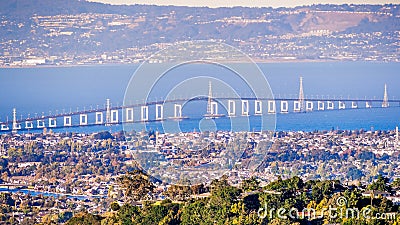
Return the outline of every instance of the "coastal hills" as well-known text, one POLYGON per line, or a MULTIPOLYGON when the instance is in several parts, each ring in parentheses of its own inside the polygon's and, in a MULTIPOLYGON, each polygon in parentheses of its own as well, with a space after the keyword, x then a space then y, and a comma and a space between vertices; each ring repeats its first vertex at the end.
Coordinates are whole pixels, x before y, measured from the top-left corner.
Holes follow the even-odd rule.
POLYGON ((255 59, 263 61, 284 59, 303 60, 352 60, 399 61, 396 51, 400 26, 400 5, 316 5, 291 8, 249 8, 243 7, 223 8, 128 5, 112 5, 76 0, 42 0, 36 1, 22 0, 0 1, 0 40, 2 47, 0 51, 0 65, 39 64, 53 64, 115 62, 121 63, 138 62, 164 47, 177 42, 196 40, 217 40, 237 47, 255 59))

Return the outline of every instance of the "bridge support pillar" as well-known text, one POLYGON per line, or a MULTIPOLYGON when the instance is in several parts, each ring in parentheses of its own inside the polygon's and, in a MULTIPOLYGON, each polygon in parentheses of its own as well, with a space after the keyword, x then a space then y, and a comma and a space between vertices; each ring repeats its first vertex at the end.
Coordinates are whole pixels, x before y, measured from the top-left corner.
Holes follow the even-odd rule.
POLYGON ((33 129, 33 122, 31 121, 25 121, 25 129, 33 129))
POLYGON ((216 102, 211 102, 211 114, 214 115, 218 114, 218 103, 216 102))
POLYGON ((281 101, 280 104, 280 112, 283 113, 288 113, 288 101, 281 101))
POLYGON ((327 109, 329 110, 333 110, 334 108, 334 102, 330 101, 327 101, 327 109))
POLYGON ((156 104, 156 118, 154 119, 159 120, 163 120, 163 105, 161 104, 156 104))
POLYGON ((293 111, 296 112, 301 112, 301 102, 299 101, 294 101, 293 104, 293 111))
POLYGON ((255 115, 261 115, 263 110, 262 109, 262 101, 258 100, 255 100, 255 115))
POLYGON ((174 118, 181 118, 182 116, 182 105, 178 104, 174 104, 174 118))
POLYGON ((119 114, 118 110, 112 110, 110 111, 111 115, 111 119, 110 122, 113 123, 118 123, 119 119, 119 114))
POLYGON ((268 112, 269 114, 273 114, 276 113, 276 104, 274 100, 269 100, 268 103, 268 112))
POLYGON ((242 116, 249 116, 249 104, 248 100, 242 100, 242 116))
POLYGON ((313 111, 313 105, 314 105, 312 101, 306 101, 306 111, 313 111))
POLYGON ((352 100, 351 108, 354 109, 358 108, 357 102, 353 101, 352 100))
POLYGON ((4 131, 10 130, 9 129, 9 127, 5 124, 1 124, 1 130, 4 131))
POLYGON ((141 106, 141 121, 148 121, 148 106, 141 106))
POLYGON ((236 115, 236 108, 235 103, 237 103, 233 100, 228 100, 228 116, 232 116, 231 117, 236 115))
POLYGON ((368 101, 365 102, 365 107, 368 108, 372 108, 372 103, 368 101))
POLYGON ((82 126, 89 124, 88 123, 88 115, 86 114, 80 114, 80 121, 79 125, 82 126))
POLYGON ((102 124, 103 122, 103 113, 101 112, 96 112, 95 115, 95 124, 102 124))
POLYGON ((134 122, 134 117, 133 112, 134 112, 133 108, 126 108, 125 110, 126 116, 125 121, 128 122, 134 122))
POLYGON ((345 109, 346 107, 345 102, 341 101, 339 101, 339 105, 338 108, 341 109, 345 109))
POLYGON ((318 101, 317 104, 317 109, 320 110, 324 110, 325 109, 325 105, 323 101, 318 101))
POLYGON ((64 126, 69 127, 67 126, 72 126, 72 117, 70 116, 64 116, 64 126))
POLYGON ((45 126, 45 121, 43 120, 37 120, 37 128, 44 128, 45 126))
POLYGON ((57 121, 56 123, 56 118, 49 118, 49 127, 54 128, 56 127, 57 121))

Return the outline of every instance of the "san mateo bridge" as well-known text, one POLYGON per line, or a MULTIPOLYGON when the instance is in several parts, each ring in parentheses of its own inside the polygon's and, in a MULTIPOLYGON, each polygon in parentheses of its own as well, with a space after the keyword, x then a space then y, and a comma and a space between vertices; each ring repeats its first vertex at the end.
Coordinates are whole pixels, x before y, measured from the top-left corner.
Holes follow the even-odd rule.
POLYGON ((300 76, 300 81, 299 94, 295 97, 262 98, 248 97, 219 97, 213 96, 211 81, 209 84, 209 91, 208 95, 190 98, 181 98, 148 102, 118 106, 113 106, 108 98, 104 107, 100 108, 78 111, 36 116, 23 118, 22 116, 18 120, 17 111, 14 107, 12 114, 12 120, 8 120, 0 123, 0 132, 9 132, 16 133, 20 131, 38 130, 46 128, 63 128, 93 126, 109 126, 127 123, 146 123, 169 120, 180 120, 191 119, 190 115, 183 115, 182 110, 183 105, 188 102, 199 101, 207 101, 207 107, 206 112, 202 117, 208 119, 214 119, 222 117, 257 116, 265 114, 288 113, 307 113, 315 111, 334 110, 379 108, 386 108, 392 106, 400 106, 400 99, 388 99, 386 83, 382 99, 360 99, 350 98, 344 99, 316 97, 309 98, 304 96, 303 84, 303 80, 300 76), (225 112, 227 114, 219 113, 218 108, 222 102, 226 105, 225 112), (172 106, 172 115, 167 115, 165 108, 167 104, 172 106), (136 117, 134 117, 134 108, 140 113, 135 113, 136 117), (154 112, 150 113, 151 108, 154 112))

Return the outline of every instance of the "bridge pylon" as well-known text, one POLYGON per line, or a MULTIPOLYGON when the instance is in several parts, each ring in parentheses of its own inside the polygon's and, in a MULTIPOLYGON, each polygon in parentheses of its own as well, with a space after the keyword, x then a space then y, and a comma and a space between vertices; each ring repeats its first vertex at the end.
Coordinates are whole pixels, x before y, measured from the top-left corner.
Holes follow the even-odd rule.
POLYGON ((395 150, 398 150, 399 140, 399 130, 397 125, 395 131, 396 138, 395 139, 395 143, 394 148, 395 146, 395 150))
POLYGON ((15 134, 17 133, 18 126, 16 116, 16 108, 13 108, 13 114, 12 129, 12 133, 15 134))
POLYGON ((212 104, 213 102, 212 97, 213 99, 212 94, 212 86, 211 81, 209 81, 208 90, 208 95, 207 110, 207 114, 210 115, 212 114, 212 104))
POLYGON ((213 98, 212 85, 211 81, 209 81, 208 90, 208 97, 207 108, 207 112, 204 116, 206 117, 204 118, 211 119, 216 118, 224 116, 223 114, 218 114, 218 104, 213 98))
POLYGON ((299 101, 299 112, 304 112, 305 108, 305 100, 303 86, 303 77, 300 77, 300 81, 299 96, 298 103, 299 101))
POLYGON ((389 104, 387 90, 387 86, 385 82, 384 89, 384 95, 382 105, 383 108, 385 108, 389 107, 389 104))
POLYGON ((110 99, 106 99, 106 117, 105 126, 110 126, 111 124, 111 112, 110 103, 110 99))

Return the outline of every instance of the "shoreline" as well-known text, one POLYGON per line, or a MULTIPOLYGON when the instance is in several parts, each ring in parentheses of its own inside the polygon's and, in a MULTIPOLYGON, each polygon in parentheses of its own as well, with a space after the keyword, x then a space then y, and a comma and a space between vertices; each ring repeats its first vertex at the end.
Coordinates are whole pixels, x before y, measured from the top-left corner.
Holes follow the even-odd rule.
MULTIPOLYGON (((396 127, 385 129, 376 129, 372 127, 368 129, 367 128, 347 129, 342 129, 336 126, 333 126, 329 129, 317 129, 301 130, 287 129, 265 130, 256 130, 250 131, 248 130, 236 131, 225 130, 207 131, 204 132, 227 133, 270 133, 268 132, 279 133, 281 132, 286 133, 310 133, 331 132, 339 131, 341 132, 345 132, 349 131, 354 132, 358 131, 371 132, 380 132, 395 131, 396 127)), ((106 129, 102 130, 90 131, 86 131, 82 130, 77 132, 78 131, 65 131, 66 128, 60 128, 50 128, 54 134, 60 134, 68 132, 79 134, 91 135, 103 132, 117 133, 125 131, 124 129, 116 129, 111 131, 106 129), (61 129, 63 131, 57 131, 61 129)), ((43 134, 43 128, 40 129, 36 129, 34 133, 31 129, 28 133, 27 130, 23 130, 18 133, 18 135, 37 134, 43 134)), ((205 133, 201 131, 181 131, 177 133, 188 134, 205 133)), ((0 131, 0 135, 3 134, 8 135, 6 134, 11 134, 11 131, 0 131)), ((173 132, 165 132, 159 131, 160 134, 177 134, 173 132)), ((125 132, 130 133, 130 130, 125 132)), ((134 132, 140 132, 139 130, 134 132)), ((102 126, 101 124, 97 126, 102 126)), ((0 188, 2 188, 1 184, 0 188)))
MULTIPOLYGON (((77 64, 65 64, 55 65, 51 64, 35 65, 16 65, 10 66, 0 65, 0 69, 25 69, 29 68, 33 69, 38 68, 67 68, 80 67, 109 66, 134 66, 141 65, 144 61, 137 63, 109 63, 77 64)), ((284 60, 280 59, 274 60, 262 60, 252 59, 253 62, 257 64, 278 64, 283 63, 281 64, 288 63, 374 63, 379 64, 396 63, 400 63, 396 61, 378 61, 356 60, 289 60, 284 60)), ((224 63, 231 63, 229 64, 240 63, 247 63, 249 62, 235 61, 227 61, 224 63)), ((154 64, 163 64, 161 63, 151 63, 154 64)), ((175 63, 173 62, 166 62, 169 63, 175 63)))
POLYGON ((84 199, 91 198, 97 198, 106 197, 103 195, 96 195, 80 194, 76 194, 60 193, 56 192, 42 191, 34 189, 26 188, 18 189, 20 188, 8 188, 0 187, 0 193, 3 192, 21 192, 23 193, 23 191, 28 192, 23 194, 27 194, 32 192, 35 192, 35 195, 47 195, 56 197, 65 196, 73 198, 86 198, 84 199))

